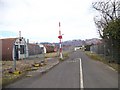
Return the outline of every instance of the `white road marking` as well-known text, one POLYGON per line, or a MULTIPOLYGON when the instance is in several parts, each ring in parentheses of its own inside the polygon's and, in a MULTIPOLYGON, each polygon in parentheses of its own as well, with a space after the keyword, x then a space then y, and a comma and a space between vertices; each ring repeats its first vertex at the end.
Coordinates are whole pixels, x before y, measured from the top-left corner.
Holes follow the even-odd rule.
POLYGON ((77 58, 76 60, 68 61, 66 62, 71 63, 78 62, 79 60, 79 64, 80 76, 80 86, 81 90, 83 90, 84 87, 83 82, 83 74, 82 67, 82 63, 81 58, 77 58))
POLYGON ((82 65, 81 58, 79 58, 80 60, 80 64, 79 62, 80 68, 80 88, 84 89, 82 88, 84 88, 83 83, 83 76, 82 65))
POLYGON ((116 72, 117 72, 115 69, 109 66, 107 66, 108 68, 116 72))
POLYGON ((72 63, 78 62, 78 60, 73 60, 71 61, 67 61, 65 62, 72 63))

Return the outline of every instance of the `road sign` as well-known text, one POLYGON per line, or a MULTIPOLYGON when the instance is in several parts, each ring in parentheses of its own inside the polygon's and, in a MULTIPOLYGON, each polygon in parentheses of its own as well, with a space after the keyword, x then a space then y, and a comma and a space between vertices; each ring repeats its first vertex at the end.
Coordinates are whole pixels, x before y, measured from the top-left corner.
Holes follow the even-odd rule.
POLYGON ((62 35, 61 35, 57 37, 60 39, 62 39, 62 35))

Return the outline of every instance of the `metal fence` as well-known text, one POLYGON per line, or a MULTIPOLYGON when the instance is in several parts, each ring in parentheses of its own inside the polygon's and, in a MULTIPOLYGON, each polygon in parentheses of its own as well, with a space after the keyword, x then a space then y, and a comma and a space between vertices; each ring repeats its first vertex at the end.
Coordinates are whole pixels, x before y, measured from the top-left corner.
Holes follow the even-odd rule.
POLYGON ((107 60, 110 62, 115 62, 120 64, 120 49, 116 47, 112 44, 107 44, 109 43, 105 44, 107 43, 100 43, 102 44, 92 45, 90 47, 90 51, 94 53, 96 53, 102 56, 107 60))

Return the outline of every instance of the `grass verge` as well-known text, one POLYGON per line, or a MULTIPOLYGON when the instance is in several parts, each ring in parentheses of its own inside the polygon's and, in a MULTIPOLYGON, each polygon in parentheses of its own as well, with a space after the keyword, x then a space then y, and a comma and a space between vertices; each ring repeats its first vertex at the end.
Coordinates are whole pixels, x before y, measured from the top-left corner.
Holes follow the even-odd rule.
POLYGON ((32 65, 36 62, 40 60, 35 60, 37 59, 33 60, 35 59, 31 60, 27 60, 25 64, 24 60, 22 60, 16 61, 16 70, 21 72, 22 73, 18 74, 9 73, 10 69, 13 68, 13 61, 3 61, 2 64, 3 64, 2 67, 2 77, 0 77, 2 80, 2 87, 4 87, 9 84, 14 82, 20 79, 28 73, 26 72, 33 70, 30 68, 34 67, 32 65))
POLYGON ((16 81, 20 79, 24 76, 25 76, 26 73, 24 71, 24 73, 17 75, 12 74, 8 73, 4 74, 4 76, 2 78, 2 86, 3 88, 7 85, 16 81))
POLYGON ((58 56, 58 53, 57 52, 53 52, 51 53, 47 53, 45 54, 45 58, 54 58, 58 56))
MULTIPOLYGON (((54 52, 52 53, 47 53, 45 54, 45 58, 59 58, 59 53, 58 52, 54 52)), ((65 51, 62 52, 63 56, 63 59, 61 60, 64 60, 68 58, 69 57, 69 53, 71 52, 65 51)))
POLYGON ((98 61, 103 62, 103 63, 108 65, 114 69, 118 72, 119 70, 120 65, 114 62, 108 62, 110 61, 104 58, 104 57, 94 53, 92 53, 89 51, 85 51, 85 54, 94 60, 98 61))

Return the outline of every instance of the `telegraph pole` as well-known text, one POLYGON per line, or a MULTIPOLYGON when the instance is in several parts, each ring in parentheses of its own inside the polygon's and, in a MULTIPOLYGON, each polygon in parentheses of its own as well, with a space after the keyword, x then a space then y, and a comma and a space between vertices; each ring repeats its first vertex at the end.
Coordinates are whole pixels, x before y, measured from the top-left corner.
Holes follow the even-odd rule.
POLYGON ((59 21, 59 36, 58 37, 60 41, 59 44, 59 48, 60 50, 59 51, 60 59, 63 59, 62 52, 62 40, 61 42, 62 37, 61 32, 61 27, 60 29, 61 26, 59 21))
MULTIPOLYGON (((19 36, 18 41, 19 39, 18 43, 19 41, 18 46, 18 50, 17 48, 18 52, 17 50, 18 54, 18 59, 21 59, 20 58, 20 43, 21 35, 21 31, 19 31, 19 36)), ((16 61, 17 59, 15 57, 14 60, 14 67, 13 68, 15 73, 16 67, 16 61)))
POLYGON ((20 50, 21 38, 21 31, 19 31, 19 39, 18 50, 19 48, 18 53, 18 59, 20 59, 20 50))

